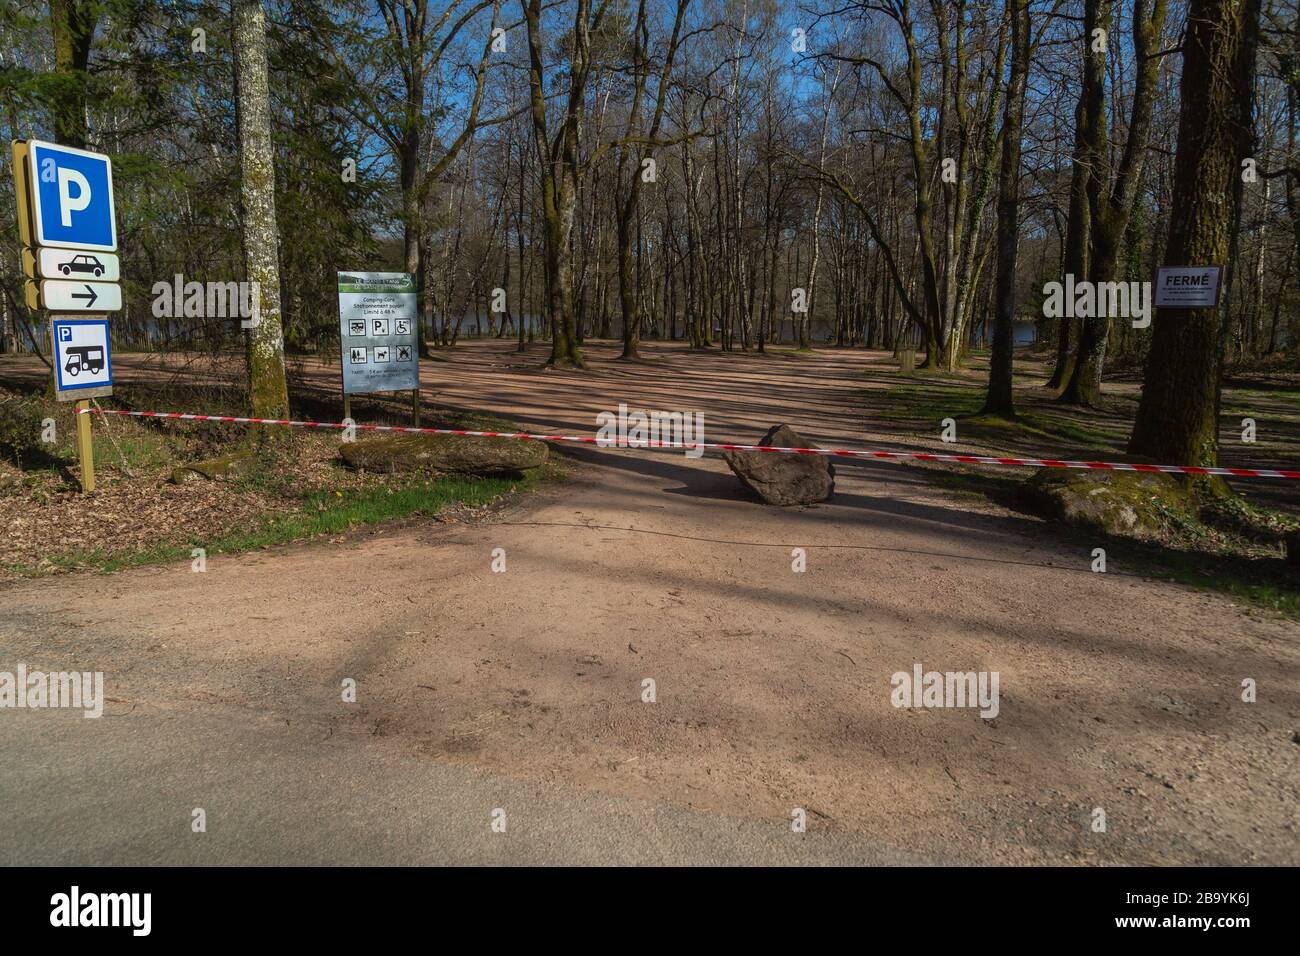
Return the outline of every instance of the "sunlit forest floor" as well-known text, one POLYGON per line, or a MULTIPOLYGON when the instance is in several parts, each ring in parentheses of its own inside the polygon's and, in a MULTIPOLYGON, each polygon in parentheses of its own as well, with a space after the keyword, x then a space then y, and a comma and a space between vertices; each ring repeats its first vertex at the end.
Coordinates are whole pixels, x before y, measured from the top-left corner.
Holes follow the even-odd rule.
MULTIPOLYGON (((28 574, 86 567, 105 568, 180 559, 202 541, 220 550, 245 550, 463 505, 481 507, 521 486, 515 481, 360 475, 339 465, 336 435, 293 432, 271 450, 271 466, 229 481, 168 483, 173 467, 237 450, 246 439, 246 426, 95 419, 96 458, 101 490, 89 509, 76 490, 71 408, 40 397, 47 374, 37 358, 3 358, 0 363, 0 511, 10 529, 0 553, 0 571, 28 574), (45 416, 56 418, 59 440, 52 448, 35 440, 45 416)), ((783 398, 794 420, 824 420, 826 439, 856 447, 1122 461, 1140 391, 1138 372, 1124 369, 1108 378, 1102 408, 1064 407, 1045 387, 1051 355, 1022 349, 1016 357, 1016 421, 981 417, 988 353, 972 352, 956 373, 922 370, 903 376, 890 353, 825 347, 801 353, 780 344, 761 352, 693 352, 681 343, 646 342, 641 363, 617 362, 618 343, 588 341, 589 380, 633 408, 703 412, 708 439, 753 441, 772 423, 752 416, 722 382, 729 367, 783 398), (941 440, 942 422, 955 421, 956 442, 941 440)), ((1239 592, 1252 578, 1264 605, 1300 614, 1300 596, 1291 594, 1281 565, 1281 533, 1300 522, 1300 481, 1242 479, 1232 482, 1237 494, 1207 522, 1171 513, 1158 541, 1113 544, 1138 549, 1133 557, 1158 562, 1179 580, 1239 592), (1235 572, 1206 558, 1242 562, 1235 572)), ((464 340, 452 349, 436 350, 423 367, 425 423, 453 427, 511 428, 517 420, 582 435, 595 431, 591 417, 555 418, 556 375, 540 369, 548 348, 538 341, 521 354, 510 340, 464 340), (524 391, 502 392, 503 376, 524 391)), ((1280 363, 1234 373, 1225 384, 1220 436, 1222 464, 1300 469, 1300 373, 1280 363), (1256 441, 1242 441, 1243 418, 1255 419, 1256 441)), ((118 390, 106 407, 243 414, 240 354, 116 354, 118 390)), ((905 465, 961 499, 1017 510, 1017 489, 1032 469, 905 465)), ((327 421, 342 419, 337 361, 298 355, 288 363, 294 417, 327 421)), ((358 421, 405 425, 410 419, 407 399, 397 396, 356 396, 352 413, 358 421)))
MULTIPOLYGON (((1052 357, 1044 352, 1018 351, 1015 378, 1017 418, 1014 422, 980 416, 987 384, 988 354, 980 351, 967 356, 963 368, 953 374, 921 370, 904 377, 883 355, 867 369, 866 426, 869 432, 922 440, 939 438, 943 418, 956 419, 958 444, 1012 456, 1127 461, 1126 448, 1141 392, 1140 370, 1125 370, 1109 375, 1100 409, 1059 404, 1055 392, 1044 387, 1050 376, 1052 357)), ((1279 362, 1227 376, 1223 393, 1219 440, 1220 465, 1292 469, 1300 467, 1300 373, 1291 362, 1279 362), (1243 421, 1246 417, 1256 421, 1254 442, 1243 442, 1243 421)), ((1242 480, 1232 482, 1235 490, 1255 501, 1300 515, 1300 482, 1242 480)))
MULTIPOLYGON (((97 416, 93 424, 97 492, 89 500, 80 491, 72 405, 47 398, 38 383, 23 374, 10 382, 0 370, 0 528, 0 576, 35 575, 84 569, 115 570, 130 566, 190 560, 193 547, 215 554, 247 551, 422 515, 452 522, 560 475, 556 467, 518 476, 452 476, 422 471, 392 474, 354 471, 339 461, 339 434, 282 429, 268 442, 252 441, 248 426, 97 416), (236 463, 251 450, 249 465, 210 480, 188 467, 199 463, 236 463), (56 441, 47 444, 40 439, 44 421, 54 421, 56 441)), ((211 376, 152 372, 128 377, 103 407, 245 415, 242 392, 227 380, 224 355, 211 376)), ((426 410, 422 424, 449 428, 512 429, 512 424, 497 418, 426 410)), ((409 403, 377 397, 357 402, 375 423, 410 424, 409 403)), ((308 419, 338 420, 339 414, 296 390, 294 413, 308 419)), ((207 356, 196 363, 212 368, 207 356)))

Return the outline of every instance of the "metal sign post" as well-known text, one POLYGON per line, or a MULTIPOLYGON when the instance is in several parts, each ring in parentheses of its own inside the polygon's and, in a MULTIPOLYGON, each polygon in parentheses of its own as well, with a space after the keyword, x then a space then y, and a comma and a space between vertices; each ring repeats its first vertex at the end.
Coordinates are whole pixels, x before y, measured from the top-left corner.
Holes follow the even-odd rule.
POLYGON ((83 492, 90 493, 95 489, 92 434, 90 416, 82 410, 91 407, 88 399, 112 395, 111 351, 107 316, 52 315, 50 324, 56 400, 76 402, 77 444, 83 492))
POLYGON ((107 155, 37 140, 19 140, 12 143, 13 164, 27 304, 30 308, 66 312, 110 312, 122 309, 111 160, 107 155))
POLYGON ((92 493, 95 483, 89 399, 113 394, 108 313, 122 308, 111 160, 107 155, 37 140, 17 140, 11 144, 26 299, 29 308, 49 310, 55 392, 58 401, 76 401, 76 427, 82 491, 92 493))
POLYGON ((411 391, 412 418, 417 425, 420 417, 418 326, 415 277, 405 273, 338 272, 338 282, 344 418, 352 418, 350 396, 361 393, 411 391))

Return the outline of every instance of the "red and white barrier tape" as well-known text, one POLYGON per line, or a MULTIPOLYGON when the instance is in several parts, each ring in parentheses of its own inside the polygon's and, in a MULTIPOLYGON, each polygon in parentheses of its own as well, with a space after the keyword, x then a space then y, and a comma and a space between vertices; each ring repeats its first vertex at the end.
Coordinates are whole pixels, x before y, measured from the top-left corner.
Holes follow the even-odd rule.
MULTIPOLYGON (((603 447, 646 447, 679 450, 695 448, 752 452, 815 455, 864 459, 921 461, 1048 468, 1143 472, 1205 476, 1300 479, 1300 471, 1267 469, 1188 466, 983 456, 921 452, 863 451, 842 449, 796 448, 701 442, 695 443, 648 440, 634 444, 587 436, 549 435, 518 432, 480 431, 421 427, 357 424, 352 427, 359 431, 454 435, 593 444, 603 447)), ((164 412, 87 408, 79 412, 133 417, 243 424, 275 425, 306 428, 342 430, 350 427, 343 423, 304 421, 164 412)))

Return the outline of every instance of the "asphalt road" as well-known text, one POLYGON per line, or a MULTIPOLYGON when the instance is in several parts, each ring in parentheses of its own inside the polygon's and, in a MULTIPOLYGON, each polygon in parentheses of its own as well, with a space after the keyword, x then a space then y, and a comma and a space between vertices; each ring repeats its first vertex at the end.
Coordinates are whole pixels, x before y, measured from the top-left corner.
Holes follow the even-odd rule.
POLYGON ((132 716, 110 702, 106 716, 92 721, 70 712, 9 712, 0 737, 0 865, 346 865, 920 864, 923 858, 822 828, 799 834, 780 822, 757 822, 699 813, 655 801, 623 799, 544 783, 518 781, 429 761, 369 736, 322 737, 326 729, 315 723, 288 724, 231 706, 132 716), (194 808, 206 811, 206 832, 193 833, 194 808), (505 811, 505 832, 492 830, 496 810, 505 811))

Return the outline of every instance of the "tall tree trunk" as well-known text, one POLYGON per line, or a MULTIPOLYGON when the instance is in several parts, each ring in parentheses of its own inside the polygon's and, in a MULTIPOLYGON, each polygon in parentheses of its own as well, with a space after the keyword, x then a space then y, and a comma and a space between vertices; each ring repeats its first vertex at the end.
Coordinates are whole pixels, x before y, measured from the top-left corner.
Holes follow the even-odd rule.
MULTIPOLYGON (((425 110, 425 92, 427 79, 454 38, 473 21, 479 6, 452 20, 451 15, 458 4, 452 4, 434 24, 428 18, 428 0, 377 0, 376 6, 388 28, 389 51, 376 59, 393 59, 398 65, 402 86, 401 109, 393 122, 380 124, 381 136, 398 161, 405 270, 415 276, 420 330, 433 326, 434 292, 427 282, 429 255, 423 248, 424 209, 430 188, 448 168, 477 129, 492 39, 491 31, 496 25, 500 0, 493 4, 493 15, 475 73, 475 88, 463 113, 466 121, 457 136, 443 148, 436 162, 429 164, 423 131, 428 120, 425 110)), ((450 319, 444 314, 440 338, 446 337, 450 319)), ((427 354, 424 336, 420 335, 420 353, 427 354)), ((348 71, 353 82, 361 82, 348 71)))
MULTIPOLYGON (((1089 78, 1105 71, 1099 66, 1093 66, 1091 60, 1097 56, 1090 47, 1092 40, 1086 28, 1087 22, 1096 20, 1096 0, 1090 0, 1090 13, 1085 18, 1084 77, 1074 115, 1075 127, 1068 218, 1062 259, 1065 272, 1081 282, 1087 277, 1092 222, 1089 198, 1096 136, 1089 119, 1094 81, 1089 78)), ((1063 388, 1072 378, 1080 334, 1080 319, 1063 315, 1060 320, 1056 365, 1047 384, 1049 388, 1063 388)))
MULTIPOLYGON (((1134 193, 1141 181, 1161 59, 1156 51, 1163 29, 1168 0, 1135 0, 1133 11, 1133 45, 1137 71, 1129 124, 1122 158, 1112 183, 1109 145, 1106 138, 1104 57, 1095 55, 1088 73, 1090 79, 1088 124, 1094 135, 1089 196, 1092 217, 1088 276, 1095 290, 1116 278, 1124 233, 1131 213, 1134 193)), ((1083 321, 1074 370, 1061 397, 1062 402, 1094 406, 1101 398, 1102 376, 1112 316, 1094 316, 1083 321)), ((1099 18, 1091 21, 1110 29, 1110 3, 1103 0, 1099 18)), ((1091 34, 1091 28, 1085 20, 1085 32, 1091 34)), ((1099 295, 1095 306, 1100 310, 1101 300, 1099 295)), ((1090 10, 1097 0, 1090 0, 1090 10)))
POLYGON ((241 178, 243 249, 248 282, 257 282, 260 289, 259 312, 255 326, 248 330, 246 353, 250 409, 254 417, 287 418, 289 410, 285 370, 278 258, 274 159, 271 124, 265 18, 261 0, 236 0, 233 10, 233 24, 241 178))
MULTIPOLYGON (((640 311, 636 306, 636 292, 632 286, 632 220, 639 210, 640 190, 646 159, 653 161, 656 143, 666 106, 669 81, 681 34, 681 30, 689 0, 678 0, 674 25, 659 79, 654 113, 646 139, 641 150, 634 156, 631 142, 625 142, 620 148, 616 179, 620 193, 616 206, 618 234, 618 270, 623 328, 623 359, 637 359, 641 328, 640 311), (633 160, 629 181, 624 183, 629 160, 633 160)), ((629 139, 637 133, 648 75, 647 0, 640 0, 634 31, 634 62, 635 76, 633 97, 624 139, 629 139)))
POLYGON ((1277 351, 1282 299, 1290 281, 1296 255, 1296 249, 1293 243, 1289 249, 1285 266, 1275 294, 1271 322, 1270 333, 1264 355, 1272 355, 1277 351))
MULTIPOLYGON (((1066 251, 1066 270, 1078 282, 1086 281, 1093 270, 1094 231, 1099 228, 1097 216, 1105 181, 1104 169, 1108 164, 1106 97, 1106 47, 1097 49, 1099 30, 1103 44, 1108 44, 1113 0, 1085 0, 1083 23, 1083 66, 1079 99, 1075 114, 1076 134, 1071 189, 1070 225, 1067 242, 1084 242, 1083 249, 1070 245, 1066 251), (1080 218, 1080 229, 1075 227, 1076 216, 1080 218)), ((1063 387, 1061 401, 1078 403, 1077 392, 1070 392, 1078 383, 1077 371, 1083 352, 1086 321, 1076 316, 1067 327, 1063 317, 1062 338, 1070 337, 1070 351, 1064 366, 1059 362, 1052 383, 1063 387)))
POLYGON ((1013 373, 1014 320, 1016 305, 1016 268, 1019 239, 1019 192, 1024 104, 1029 63, 1030 25, 1029 0, 1008 0, 1011 23, 1011 65, 1004 108, 1002 135, 1002 157, 998 183, 996 296, 989 384, 984 413, 1014 418, 1013 373))
POLYGON ((593 17, 590 0, 576 0, 569 64, 570 83, 565 114, 553 139, 548 137, 543 73, 545 69, 541 28, 541 0, 521 0, 527 28, 530 63, 529 75, 530 105, 541 169, 545 273, 553 349, 546 365, 586 367, 577 339, 574 317, 571 247, 579 179, 578 134, 583 115, 586 84, 590 71, 590 35, 599 28, 610 1, 602 0, 593 17))
POLYGON ((16 352, 18 344, 13 311, 9 304, 9 297, 0 289, 0 352, 8 354, 16 352))
MULTIPOLYGON (((1251 83, 1253 43, 1249 41, 1257 28, 1260 0, 1191 0, 1188 10, 1180 88, 1180 118, 1169 232, 1164 261, 1169 266, 1227 265, 1233 189, 1249 130, 1244 128, 1240 108, 1244 84, 1251 83)), ((1220 309, 1157 309, 1142 396, 1129 446, 1131 455, 1170 464, 1217 465, 1217 433, 1221 366, 1219 348, 1220 309)))
POLYGON ((806 285, 806 311, 800 316, 795 316, 793 322, 797 332, 796 339, 798 349, 807 349, 811 346, 810 331, 811 323, 814 317, 815 295, 820 248, 820 226, 824 195, 824 174, 830 116, 834 106, 835 95, 839 85, 840 65, 837 61, 833 74, 825 91, 819 147, 815 200, 811 231, 812 239, 806 285))
MULTIPOLYGON (((517 352, 525 352, 527 347, 525 337, 526 329, 531 332, 533 318, 529 313, 528 285, 531 271, 525 274, 525 192, 527 147, 521 142, 519 153, 518 176, 518 209, 516 238, 521 284, 518 297, 519 305, 519 316, 517 352)), ((529 136, 535 136, 535 131, 530 130, 529 136)))
POLYGON ((61 144, 81 148, 87 146, 87 66, 99 15, 104 5, 98 0, 50 0, 49 5, 51 29, 55 54, 54 71, 61 81, 51 105, 55 139, 61 144))

